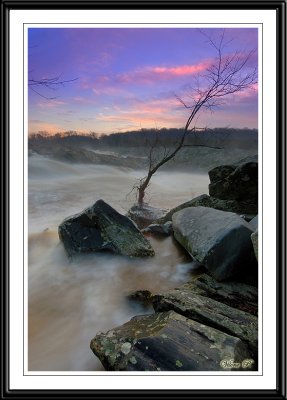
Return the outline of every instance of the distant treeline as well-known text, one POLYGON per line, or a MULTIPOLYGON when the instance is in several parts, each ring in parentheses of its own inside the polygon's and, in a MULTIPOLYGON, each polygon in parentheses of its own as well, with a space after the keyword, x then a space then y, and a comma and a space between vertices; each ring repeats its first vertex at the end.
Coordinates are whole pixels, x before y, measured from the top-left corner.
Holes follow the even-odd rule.
MULTIPOLYGON (((93 148, 116 147, 160 146, 174 146, 183 134, 183 128, 164 128, 160 129, 143 129, 135 131, 122 132, 99 136, 97 133, 83 134, 72 131, 50 135, 46 132, 40 132, 29 135, 29 145, 32 147, 37 144, 55 144, 59 145, 89 147, 93 148)), ((216 128, 212 129, 205 129, 190 133, 186 139, 186 145, 191 146, 207 146, 225 148, 235 147, 240 148, 257 148, 258 144, 258 130, 245 128, 241 129, 229 128, 216 128)))

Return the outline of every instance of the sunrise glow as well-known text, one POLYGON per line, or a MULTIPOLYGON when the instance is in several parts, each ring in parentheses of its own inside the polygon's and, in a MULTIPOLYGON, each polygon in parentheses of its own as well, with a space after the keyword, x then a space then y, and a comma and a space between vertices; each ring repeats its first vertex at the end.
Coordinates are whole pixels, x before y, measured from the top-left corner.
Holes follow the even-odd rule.
MULTIPOLYGON (((58 78, 59 82, 69 81, 52 87, 39 86, 29 86, 29 133, 43 131, 53 134, 57 132, 69 131, 105 133, 118 132, 148 128, 183 127, 187 116, 187 110, 177 101, 176 96, 185 96, 192 92, 192 87, 199 74, 203 76, 213 62, 216 52, 199 29, 191 28, 147 28, 29 28, 29 80, 36 80, 58 78)), ((228 98, 222 106, 212 113, 208 112, 201 113, 197 124, 210 127, 258 128, 257 100, 258 88, 256 84, 253 87, 228 98)), ((224 50, 227 56, 239 50, 244 57, 251 49, 257 49, 257 29, 251 28, 226 29, 225 37, 229 40, 224 50)), ((255 68, 258 63, 256 51, 245 68, 255 68)), ((221 29, 204 29, 208 34, 216 39, 220 33, 221 29)))

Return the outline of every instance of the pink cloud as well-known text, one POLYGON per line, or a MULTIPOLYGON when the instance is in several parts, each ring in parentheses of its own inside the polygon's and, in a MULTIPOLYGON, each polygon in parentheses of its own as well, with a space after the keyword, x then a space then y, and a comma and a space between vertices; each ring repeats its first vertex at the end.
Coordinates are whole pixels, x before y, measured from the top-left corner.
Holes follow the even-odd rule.
POLYGON ((258 83, 255 83, 248 88, 244 90, 240 91, 236 93, 236 97, 240 99, 244 99, 253 97, 258 95, 258 83))
POLYGON ((128 103, 115 104, 111 107, 107 108, 107 110, 112 110, 115 114, 119 115, 123 115, 127 114, 130 115, 134 114, 139 115, 149 114, 154 115, 165 114, 169 114, 174 112, 179 104, 176 98, 171 97, 171 98, 156 99, 152 99, 145 101, 139 101, 139 99, 135 97, 133 99, 132 97, 127 99, 128 103))
POLYGON ((204 71, 211 64, 207 61, 192 65, 184 65, 171 67, 155 66, 132 71, 122 74, 117 75, 115 78, 118 82, 126 84, 132 83, 139 84, 151 84, 159 81, 160 80, 170 80, 170 79, 188 76, 204 71))
POLYGON ((140 107, 137 99, 130 103, 128 109, 124 106, 113 106, 110 110, 106 110, 106 113, 97 116, 97 121, 99 122, 111 124, 117 124, 133 126, 134 129, 155 127, 155 122, 158 127, 165 127, 180 126, 184 124, 185 117, 183 109, 177 110, 175 106, 177 103, 176 99, 170 98, 166 99, 154 99, 147 102, 141 102, 140 107))
POLYGON ((174 67, 155 67, 151 68, 151 71, 157 74, 168 76, 183 76, 190 75, 204 71, 209 65, 209 63, 205 62, 194 65, 186 65, 174 67))
POLYGON ((182 118, 175 116, 171 116, 173 115, 168 116, 164 115, 160 117, 154 118, 154 116, 135 115, 131 113, 130 114, 117 116, 118 115, 112 115, 100 116, 98 119, 99 121, 107 123, 128 123, 138 127, 155 127, 155 121, 159 125, 163 127, 170 127, 175 126, 182 123, 182 118))
POLYGON ((97 91, 102 90, 109 90, 109 88, 116 90, 114 85, 121 84, 129 84, 136 85, 153 84, 162 81, 174 79, 178 79, 183 77, 190 76, 203 71, 210 66, 210 61, 205 61, 192 65, 179 65, 170 67, 164 66, 151 66, 129 71, 128 72, 112 75, 98 75, 95 80, 91 80, 88 78, 81 79, 79 83, 80 88, 85 89, 92 89, 97 91))

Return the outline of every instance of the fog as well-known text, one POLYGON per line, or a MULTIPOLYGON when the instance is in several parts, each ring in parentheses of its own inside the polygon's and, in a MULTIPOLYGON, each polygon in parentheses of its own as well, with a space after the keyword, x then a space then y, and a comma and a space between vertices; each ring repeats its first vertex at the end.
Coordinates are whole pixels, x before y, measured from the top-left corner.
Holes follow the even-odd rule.
MULTIPOLYGON (((197 266, 172 238, 158 239, 149 237, 156 253, 155 257, 144 259, 132 259, 108 253, 101 253, 79 256, 70 263, 58 238, 57 228, 63 219, 86 208, 99 199, 103 199, 121 213, 126 213, 135 200, 134 194, 130 192, 136 180, 144 176, 144 171, 106 165, 78 164, 69 164, 38 155, 34 155, 29 158, 29 216, 28 221, 29 241, 28 285, 29 325, 28 363, 30 371, 85 371, 102 370, 101 364, 89 349, 90 340, 100 331, 106 331, 129 320, 133 315, 153 312, 127 300, 126 295, 136 289, 147 289, 155 292, 178 286, 200 272, 197 266)), ((152 206, 169 209, 198 195, 208 192, 208 174, 196 174, 189 171, 179 172, 161 171, 153 177, 147 198, 152 206)))

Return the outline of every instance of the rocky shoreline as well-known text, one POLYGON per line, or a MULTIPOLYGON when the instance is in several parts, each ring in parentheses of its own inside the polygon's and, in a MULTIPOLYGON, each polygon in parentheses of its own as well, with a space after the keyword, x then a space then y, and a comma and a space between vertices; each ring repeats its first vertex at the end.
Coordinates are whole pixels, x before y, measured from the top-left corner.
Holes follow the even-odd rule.
POLYGON ((110 371, 185 371, 256 370, 257 366, 258 329, 257 306, 257 289, 251 286, 234 282, 223 283, 218 286, 215 280, 210 281, 210 276, 203 274, 200 278, 165 293, 151 294, 150 299, 155 310, 154 314, 134 317, 128 323, 104 333, 98 333, 92 341, 90 345, 93 352, 100 360, 105 368, 110 371), (201 284, 212 287, 217 300, 213 299, 214 293, 210 290, 201 289, 201 284))
POLYGON ((209 192, 210 196, 204 195, 183 204, 165 213, 147 207, 148 211, 135 207, 125 216, 119 214, 108 205, 101 200, 79 214, 66 219, 59 227, 59 235, 69 256, 73 256, 79 252, 101 251, 106 250, 131 257, 153 257, 153 250, 145 237, 146 233, 158 235, 173 235, 191 257, 206 268, 206 273, 180 287, 164 293, 152 293, 144 289, 130 295, 130 299, 152 304, 154 310, 154 314, 137 316, 121 326, 104 333, 97 333, 90 343, 91 349, 100 360, 107 371, 248 371, 258 369, 258 291, 257 286, 258 266, 257 261, 258 243, 257 218, 258 202, 258 162, 256 157, 250 157, 238 163, 217 167, 209 172, 210 181, 209 192), (139 226, 130 220, 135 219, 139 226))

